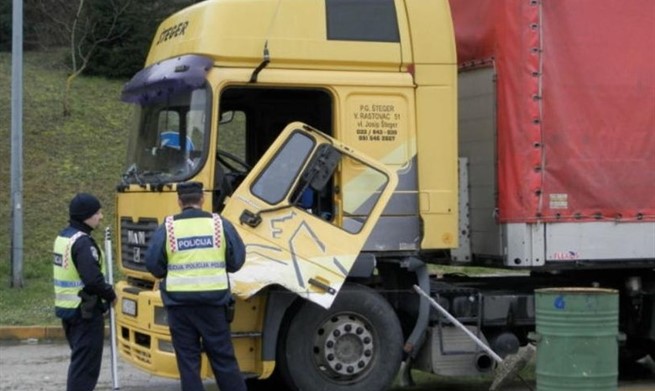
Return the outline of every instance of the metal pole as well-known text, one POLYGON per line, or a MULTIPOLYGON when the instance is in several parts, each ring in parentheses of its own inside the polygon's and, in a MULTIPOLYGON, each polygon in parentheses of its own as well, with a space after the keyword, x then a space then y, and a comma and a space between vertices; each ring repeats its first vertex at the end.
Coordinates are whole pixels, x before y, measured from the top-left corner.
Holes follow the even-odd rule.
MULTIPOLYGON (((113 389, 117 390, 120 388, 118 380, 117 353, 116 327, 115 312, 114 307, 110 305, 110 330, 111 352, 111 368, 113 389)), ((111 237, 111 232, 109 226, 105 230, 105 252, 107 268, 107 281, 112 287, 114 283, 113 278, 113 261, 111 237)))
POLYGON ((499 356, 481 340, 474 334, 469 330, 455 318, 446 310, 418 286, 414 284, 414 289, 421 295, 428 299, 432 305, 434 307, 443 315, 456 326, 469 336, 474 342, 494 359, 498 363, 502 363, 503 359, 499 356))
POLYGON ((12 128, 11 145, 11 194, 12 216, 12 234, 11 245, 12 249, 11 262, 12 277, 11 282, 11 287, 23 287, 23 219, 22 196, 22 174, 23 170, 22 149, 22 117, 23 113, 22 102, 22 96, 23 36, 23 0, 13 0, 12 33, 12 86, 11 113, 12 117, 11 124, 12 128))

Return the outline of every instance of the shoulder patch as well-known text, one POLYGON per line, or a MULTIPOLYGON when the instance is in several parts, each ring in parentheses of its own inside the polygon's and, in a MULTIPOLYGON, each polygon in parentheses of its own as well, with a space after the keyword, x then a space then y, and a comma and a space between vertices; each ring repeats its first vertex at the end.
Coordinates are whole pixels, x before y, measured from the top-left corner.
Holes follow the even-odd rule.
POLYGON ((93 257, 96 261, 99 261, 99 257, 97 249, 96 250, 95 246, 91 245, 90 248, 91 253, 93 257))

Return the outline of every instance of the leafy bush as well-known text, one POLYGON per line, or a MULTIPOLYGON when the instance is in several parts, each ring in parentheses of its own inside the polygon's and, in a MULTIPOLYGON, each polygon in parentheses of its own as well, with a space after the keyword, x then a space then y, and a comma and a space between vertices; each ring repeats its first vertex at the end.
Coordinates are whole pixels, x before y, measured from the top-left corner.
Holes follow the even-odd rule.
MULTIPOLYGON (((119 19, 115 28, 118 33, 114 38, 100 44, 91 59, 85 73, 91 75, 101 75, 109 77, 129 78, 143 67, 149 48, 158 26, 166 17, 181 9, 198 1, 188 0, 165 2, 158 0, 143 0, 130 2, 125 14, 119 19)), ((99 30, 108 30, 112 22, 112 11, 110 3, 105 0, 93 0, 88 3, 90 17, 99 22, 99 30)))
POLYGON ((11 50, 12 34, 12 11, 11 0, 0 0, 0 51, 7 51, 11 50))

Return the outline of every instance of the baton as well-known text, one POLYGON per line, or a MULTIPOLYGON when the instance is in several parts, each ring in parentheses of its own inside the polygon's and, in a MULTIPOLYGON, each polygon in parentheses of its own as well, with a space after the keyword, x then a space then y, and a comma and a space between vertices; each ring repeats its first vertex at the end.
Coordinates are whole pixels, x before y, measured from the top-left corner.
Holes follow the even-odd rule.
MULTIPOLYGON (((117 360, 117 349, 116 330, 115 311, 113 305, 110 304, 110 330, 111 352, 111 369, 113 390, 119 390, 117 360)), ((114 282, 113 279, 113 271, 112 248, 110 227, 106 227, 105 232, 105 253, 107 268, 107 283, 113 286, 114 282)))

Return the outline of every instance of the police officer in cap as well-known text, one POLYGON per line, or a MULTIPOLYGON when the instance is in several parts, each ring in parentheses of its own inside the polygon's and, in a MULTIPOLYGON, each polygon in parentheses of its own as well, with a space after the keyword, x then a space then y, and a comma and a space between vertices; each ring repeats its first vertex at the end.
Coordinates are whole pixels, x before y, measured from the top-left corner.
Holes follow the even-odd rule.
POLYGON ((246 260, 243 242, 231 223, 220 216, 201 210, 204 200, 202 183, 196 182, 180 183, 177 188, 179 206, 182 210, 180 214, 168 216, 154 234, 145 255, 146 268, 156 277, 163 279, 160 285, 161 297, 165 306, 183 391, 195 391, 204 390, 200 374, 201 351, 206 352, 219 388, 225 391, 246 391, 246 386, 241 374, 234 354, 229 323, 229 307, 232 300, 227 272, 237 272, 246 260))
POLYGON ((101 250, 90 234, 97 227, 103 217, 100 201, 91 194, 79 193, 69 203, 69 226, 62 230, 54 242, 54 274, 55 308, 56 316, 62 319, 63 328, 71 350, 71 358, 68 372, 67 391, 92 391, 95 387, 100 373, 103 350, 105 322, 103 315, 116 300, 116 295, 112 286, 104 282, 105 265, 101 250))

